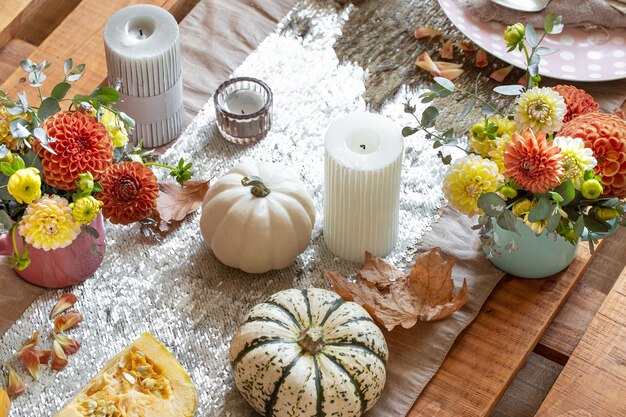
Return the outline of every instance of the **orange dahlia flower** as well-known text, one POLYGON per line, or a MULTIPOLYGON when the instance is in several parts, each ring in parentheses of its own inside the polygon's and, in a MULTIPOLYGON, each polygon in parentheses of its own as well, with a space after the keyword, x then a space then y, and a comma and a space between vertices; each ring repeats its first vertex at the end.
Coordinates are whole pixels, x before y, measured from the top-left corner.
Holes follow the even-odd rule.
POLYGON ((559 135, 582 139, 587 147, 593 150, 594 157, 599 161, 595 168, 596 174, 602 174, 602 183, 604 190, 603 197, 617 197, 622 198, 626 197, 626 121, 614 115, 596 112, 586 114, 573 119, 563 127, 559 135))
POLYGON ((567 110, 567 112, 562 123, 566 123, 574 118, 581 115, 597 111, 600 105, 594 101, 593 97, 583 90, 570 85, 558 85, 551 88, 564 98, 567 110))
POLYGON ((546 140, 546 135, 543 131, 536 136, 530 129, 526 129, 521 135, 516 133, 506 145, 506 151, 504 157, 504 163, 506 176, 514 179, 517 184, 528 191, 535 193, 543 193, 559 185, 564 174, 562 163, 562 156, 558 147, 546 140))
POLYGON ((96 118, 89 114, 81 111, 59 112, 48 118, 42 126, 50 137, 57 139, 48 146, 55 151, 56 155, 44 149, 39 142, 35 141, 34 147, 42 162, 44 179, 47 184, 60 190, 75 191, 77 188, 78 174, 90 172, 97 181, 103 172, 112 164, 113 150, 109 136, 105 126, 98 122, 96 118))
POLYGON ((150 215, 156 207, 156 201, 159 194, 159 189, 157 179, 151 169, 138 162, 125 162, 111 166, 99 180, 104 190, 95 196, 103 203, 102 211, 105 217, 115 224, 129 224, 140 220, 150 215))

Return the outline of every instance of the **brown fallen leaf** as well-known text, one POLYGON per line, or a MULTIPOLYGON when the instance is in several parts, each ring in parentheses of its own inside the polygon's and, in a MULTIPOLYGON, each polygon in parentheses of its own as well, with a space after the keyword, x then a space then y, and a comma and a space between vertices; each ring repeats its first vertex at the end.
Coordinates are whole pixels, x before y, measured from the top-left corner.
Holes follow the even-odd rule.
POLYGON ((331 281, 333 290, 346 300, 353 301, 363 306, 377 322, 390 331, 397 325, 407 328, 413 327, 419 321, 432 321, 445 318, 461 308, 468 301, 468 291, 466 279, 457 294, 453 296, 454 285, 451 275, 455 260, 443 256, 438 248, 434 248, 416 260, 408 275, 367 252, 364 265, 357 275, 355 283, 336 272, 326 271, 325 275, 331 281))
POLYGON ((522 86, 526 87, 528 83, 528 79, 526 75, 525 73, 522 77, 521 76, 517 82, 518 85, 522 85, 522 86))
POLYGON ((441 48, 441 50, 440 55, 442 59, 453 59, 454 57, 454 45, 452 41, 453 40, 447 40, 441 48))
POLYGON ((209 181, 200 181, 190 180, 185 182, 185 186, 181 187, 178 183, 159 183, 160 191, 157 201, 157 210, 162 225, 167 229, 167 225, 174 221, 181 221, 189 214, 197 210, 200 206, 209 187, 209 181))
POLYGON ((476 68, 483 68, 487 67, 489 63, 488 56, 485 50, 481 49, 479 49, 476 55, 475 64, 476 68))
POLYGON ((498 82, 503 82, 505 78, 509 75, 513 68, 513 64, 508 66, 504 67, 494 71, 490 74, 490 78, 491 78, 498 82))
POLYGON ((427 27, 420 27, 415 30, 414 35, 417 40, 429 37, 434 37, 442 34, 441 33, 441 32, 433 28, 427 27))

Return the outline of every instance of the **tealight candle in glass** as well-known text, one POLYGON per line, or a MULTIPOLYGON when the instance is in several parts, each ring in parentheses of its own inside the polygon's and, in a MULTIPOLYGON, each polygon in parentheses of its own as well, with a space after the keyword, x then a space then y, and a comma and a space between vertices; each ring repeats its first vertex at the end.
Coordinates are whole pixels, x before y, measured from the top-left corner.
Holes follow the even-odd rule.
POLYGON ((231 142, 239 144, 252 144, 264 138, 271 128, 273 96, 269 87, 262 81, 248 77, 237 77, 229 80, 220 85, 214 94, 214 101, 217 125, 220 132, 225 139, 231 142))

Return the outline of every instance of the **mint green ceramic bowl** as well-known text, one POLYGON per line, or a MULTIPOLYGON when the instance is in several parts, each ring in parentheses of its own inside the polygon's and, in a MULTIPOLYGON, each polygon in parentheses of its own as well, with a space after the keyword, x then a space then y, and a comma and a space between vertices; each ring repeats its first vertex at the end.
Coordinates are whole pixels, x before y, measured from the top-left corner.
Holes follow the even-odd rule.
POLYGON ((494 247, 502 254, 498 256, 494 255, 490 260, 498 268, 514 276, 525 278, 544 278, 560 272, 568 266, 574 259, 578 246, 571 243, 559 236, 555 240, 549 237, 545 230, 538 236, 525 224, 518 218, 516 227, 520 235, 503 229, 494 224, 494 231, 499 237, 498 245, 494 247), (510 253, 504 249, 513 239, 517 245, 517 250, 510 253))

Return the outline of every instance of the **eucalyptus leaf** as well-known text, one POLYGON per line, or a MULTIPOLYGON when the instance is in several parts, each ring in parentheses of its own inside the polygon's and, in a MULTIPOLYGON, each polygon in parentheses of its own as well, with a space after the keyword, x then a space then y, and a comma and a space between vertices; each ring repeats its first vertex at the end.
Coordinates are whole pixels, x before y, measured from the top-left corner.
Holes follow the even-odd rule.
POLYGON ((562 32, 563 28, 562 20, 562 16, 559 16, 554 13, 549 13, 546 17, 544 21, 544 28, 547 33, 552 34, 558 34, 562 32))
POLYGON ((599 220, 587 215, 583 215, 584 223, 585 227, 591 232, 600 233, 605 233, 609 231, 611 227, 611 225, 605 221, 599 220))
POLYGON ((574 225, 574 230, 576 237, 580 238, 582 235, 584 231, 584 220, 583 216, 579 216, 574 225))
POLYGON ((31 87, 40 87, 47 77, 44 73, 38 70, 36 70, 29 73, 28 79, 31 87))
POLYGON ((423 112, 421 118, 421 124, 426 128, 430 128, 434 126, 437 118, 439 116, 439 112, 437 108, 433 106, 428 106, 423 112))
POLYGON ((46 97, 41 104, 37 113, 38 118, 43 121, 56 113, 61 110, 59 102, 56 98, 52 97, 46 97))
POLYGON ((592 235, 592 233, 588 233, 587 236, 587 240, 589 244, 590 253, 594 254, 593 253, 595 250, 595 244, 592 235))
POLYGON ((541 46, 540 46, 536 49, 535 53, 538 55, 543 56, 547 56, 555 53, 559 51, 560 50, 556 48, 552 48, 541 46))
POLYGON ((481 111, 483 115, 488 116, 494 115, 496 112, 493 108, 493 107, 488 104, 484 104, 481 111))
POLYGON ((74 71, 74 73, 82 73, 85 69, 86 65, 84 64, 81 64, 77 65, 74 71))
POLYGON ((64 62, 64 72, 66 76, 69 73, 73 66, 73 61, 71 57, 64 62))
POLYGON ((412 135, 418 131, 418 129, 408 126, 407 126, 402 129, 402 135, 403 137, 407 137, 412 135))
POLYGON ((10 151, 9 151, 8 147, 4 144, 0 144, 0 159, 2 159, 7 156, 10 151))
POLYGON ((100 235, 98 231, 94 228, 88 225, 83 227, 83 230, 90 235, 96 239, 99 238, 100 235))
POLYGON ((537 64, 532 64, 528 66, 528 71, 532 78, 538 75, 539 73, 539 65, 537 64))
POLYGON ((82 74, 72 74, 68 76, 67 75, 66 81, 69 82, 74 82, 79 80, 82 76, 82 74))
POLYGON ((462 111, 458 116, 458 120, 462 120, 466 118, 474 107, 476 103, 476 99, 471 98, 469 99, 468 99, 462 111))
POLYGON ((28 99, 28 98, 25 92, 20 92, 22 93, 18 93, 18 98, 20 103, 23 110, 23 112, 26 112, 27 111, 29 106, 28 99))
POLYGON ((12 116, 17 116, 22 114, 25 112, 21 105, 17 105, 13 107, 7 107, 6 109, 8 113, 12 116))
POLYGON ((21 118, 17 118, 10 122, 9 128, 13 137, 18 138, 28 138, 31 134, 27 127, 29 125, 27 121, 21 118))
POLYGON ((480 196, 477 202, 478 207, 482 209, 484 213, 488 216, 495 217, 499 216, 506 208, 506 204, 505 200, 501 198, 498 194, 491 192, 485 193, 480 196))
POLYGON ((13 224, 13 222, 8 213, 4 210, 0 210, 0 225, 5 232, 8 232, 11 228, 13 224))
POLYGON ((541 197, 530 211, 528 214, 528 220, 531 222, 537 222, 547 220, 552 213, 553 209, 549 201, 546 197, 541 197))
POLYGON ((531 23, 527 23, 525 29, 525 36, 530 45, 533 47, 537 46, 539 42, 539 40, 538 36, 534 27, 531 23))
POLYGON ((33 71, 36 66, 32 60, 28 59, 20 61, 20 65, 23 70, 30 73, 31 72, 33 71))
POLYGON ((510 96, 515 96, 519 95, 524 91, 524 87, 520 85, 501 85, 503 86, 498 86, 493 89, 493 91, 499 94, 510 96))
POLYGON ((62 100, 66 95, 69 90, 70 90, 71 86, 69 83, 65 82, 61 82, 55 86, 51 92, 51 97, 52 97, 58 100, 62 100))
POLYGON ((566 205, 570 203, 575 198, 576 192, 575 188, 571 180, 569 178, 553 190, 562 197, 561 205, 566 205))
POLYGON ((445 88, 447 90, 451 92, 455 91, 455 86, 453 82, 443 77, 434 77, 434 81, 438 84, 445 88))
POLYGON ((91 96, 100 100, 110 102, 117 102, 119 99, 119 95, 118 91, 110 87, 99 87, 93 91, 91 96))
POLYGON ((516 228, 516 224, 517 220, 516 216, 509 210, 504 210, 496 219, 498 225, 503 229, 511 231, 519 234, 516 228))
POLYGON ((554 212, 549 218, 547 224, 547 229, 549 233, 555 232, 561 220, 561 216, 558 212, 554 212))

